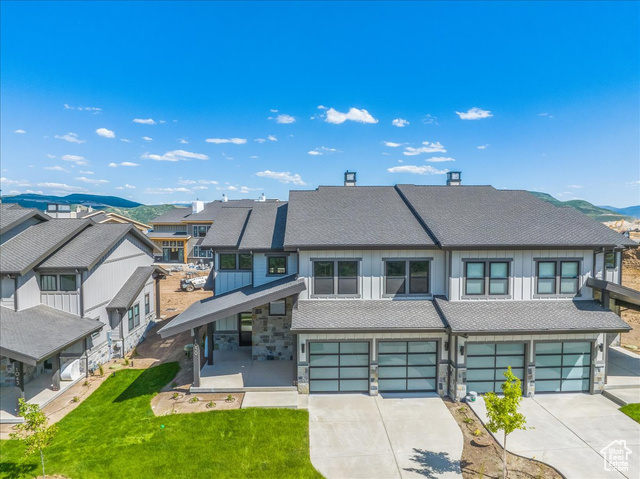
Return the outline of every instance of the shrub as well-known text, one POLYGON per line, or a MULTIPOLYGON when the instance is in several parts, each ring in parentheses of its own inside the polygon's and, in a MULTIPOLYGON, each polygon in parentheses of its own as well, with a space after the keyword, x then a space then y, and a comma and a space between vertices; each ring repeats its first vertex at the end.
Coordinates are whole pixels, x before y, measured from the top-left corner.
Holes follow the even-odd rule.
POLYGON ((195 403, 199 401, 199 398, 196 396, 192 397, 189 401, 189 403, 195 403))
POLYGON ((75 396, 72 398, 72 402, 76 403, 80 401, 80 397, 79 396, 75 396))
POLYGON ((211 401, 206 404, 207 409, 208 408, 213 408, 217 405, 216 404, 214 401, 211 401))
POLYGON ((235 398, 230 394, 226 397, 225 402, 231 402, 235 401, 235 398))
POLYGON ((99 363, 98 365, 98 369, 100 377, 103 377, 104 375, 104 367, 102 363, 99 363))

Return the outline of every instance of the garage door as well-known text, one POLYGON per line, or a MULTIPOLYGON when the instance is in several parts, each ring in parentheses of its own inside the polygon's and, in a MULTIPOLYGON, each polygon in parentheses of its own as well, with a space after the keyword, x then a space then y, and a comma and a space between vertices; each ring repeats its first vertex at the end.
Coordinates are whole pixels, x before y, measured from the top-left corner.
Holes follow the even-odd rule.
POLYGON ((556 343, 535 343, 535 362, 536 366, 535 379, 535 386, 536 392, 566 392, 589 391, 590 386, 591 342, 558 342, 556 343))
POLYGON ((429 391, 436 391, 436 383, 437 343, 433 341, 382 341, 378 343, 379 387, 379 392, 429 391))
POLYGON ((466 343, 467 365, 467 390, 479 393, 493 392, 500 393, 502 384, 505 380, 504 373, 510 365, 514 374, 523 381, 525 364, 525 343, 466 343))
POLYGON ((309 360, 310 392, 369 392, 369 342, 311 342, 309 346, 309 360))

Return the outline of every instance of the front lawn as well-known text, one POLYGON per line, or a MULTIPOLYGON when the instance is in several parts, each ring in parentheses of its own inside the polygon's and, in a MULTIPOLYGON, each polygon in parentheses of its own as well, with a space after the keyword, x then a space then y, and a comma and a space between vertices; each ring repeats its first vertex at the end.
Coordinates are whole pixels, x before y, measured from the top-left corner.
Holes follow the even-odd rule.
POLYGON ((629 404, 620 408, 621 411, 633 419, 637 422, 640 423, 640 403, 636 403, 632 404, 629 404))
MULTIPOLYGON (((50 448, 44 451, 47 474, 60 474, 72 479, 210 477, 222 478, 261 477, 321 478, 309 460, 308 415, 306 411, 278 409, 244 409, 155 417, 150 407, 150 399, 175 376, 179 368, 177 363, 169 363, 145 370, 122 370, 107 380, 83 403, 59 422, 59 430, 50 448)), ((39 472, 39 457, 23 458, 23 447, 16 441, 1 441, 0 478, 31 478, 39 472)))

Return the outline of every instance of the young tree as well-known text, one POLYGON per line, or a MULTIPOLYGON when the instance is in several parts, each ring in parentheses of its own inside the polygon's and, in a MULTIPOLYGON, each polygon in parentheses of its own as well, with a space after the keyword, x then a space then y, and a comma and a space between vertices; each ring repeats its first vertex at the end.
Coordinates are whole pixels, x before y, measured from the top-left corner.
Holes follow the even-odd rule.
POLYGON ((20 424, 16 425, 17 432, 10 434, 12 438, 22 441, 26 445, 25 456, 28 456, 39 450, 42 468, 43 479, 45 478, 45 471, 43 450, 49 446, 58 428, 57 425, 47 426, 48 420, 46 416, 37 404, 29 404, 23 399, 19 399, 19 415, 24 418, 24 422, 20 424))
POLYGON ((500 431, 504 431, 503 466, 503 479, 507 479, 507 436, 514 431, 518 429, 525 430, 526 419, 523 414, 518 411, 522 397, 521 381, 512 373, 511 366, 504 374, 506 381, 501 385, 504 397, 498 397, 495 393, 491 392, 484 395, 485 402, 489 421, 485 426, 493 433, 500 431))

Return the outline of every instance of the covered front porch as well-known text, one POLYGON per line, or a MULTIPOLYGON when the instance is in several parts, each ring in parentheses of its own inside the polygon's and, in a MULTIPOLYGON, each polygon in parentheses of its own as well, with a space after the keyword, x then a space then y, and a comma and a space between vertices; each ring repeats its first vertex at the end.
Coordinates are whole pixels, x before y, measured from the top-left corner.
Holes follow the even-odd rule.
POLYGON ((252 346, 244 346, 234 350, 213 350, 213 364, 206 363, 200 370, 200 386, 193 385, 190 390, 193 393, 225 392, 296 391, 297 389, 294 384, 296 372, 295 361, 289 360, 266 361, 252 360, 252 346))

